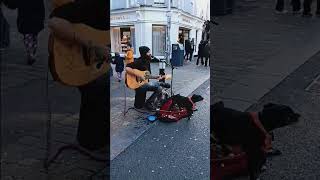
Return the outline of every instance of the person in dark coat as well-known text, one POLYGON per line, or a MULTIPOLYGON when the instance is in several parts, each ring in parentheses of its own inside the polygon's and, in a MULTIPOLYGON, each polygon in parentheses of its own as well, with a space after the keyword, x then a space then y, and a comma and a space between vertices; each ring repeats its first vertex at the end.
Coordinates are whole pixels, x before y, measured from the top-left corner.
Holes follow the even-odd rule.
POLYGON ((197 60, 196 65, 199 65, 199 61, 201 58, 201 64, 203 65, 204 64, 203 59, 204 46, 204 42, 205 41, 201 40, 198 47, 198 56, 197 60))
MULTIPOLYGON (((303 5, 304 9, 303 10, 303 15, 301 16, 308 17, 312 17, 311 8, 312 0, 304 0, 303 5)), ((319 18, 320 16, 320 0, 317 0, 316 14, 319 18)))
POLYGON ((190 40, 186 40, 185 43, 185 54, 184 59, 186 60, 190 60, 191 62, 190 58, 191 60, 191 53, 192 49, 190 40))
MULTIPOLYGON (((206 68, 208 65, 209 60, 210 56, 210 41, 208 40, 204 42, 202 55, 205 59, 205 60, 204 64, 206 68)), ((202 64, 203 66, 203 62, 202 60, 202 64)))
POLYGON ((191 43, 190 55, 191 57, 190 56, 190 60, 191 62, 193 58, 194 46, 195 48, 194 42, 194 38, 192 38, 191 43))
MULTIPOLYGON (((138 109, 140 109, 146 106, 157 94, 161 92, 163 86, 169 88, 170 86, 171 85, 166 83, 159 81, 163 79, 163 77, 159 76, 158 81, 154 81, 150 82, 148 79, 149 82, 136 89, 135 90, 135 98, 134 107, 138 109), (154 92, 148 100, 146 102, 146 95, 147 91, 152 91, 154 92)), ((150 48, 149 48, 145 46, 141 46, 140 48, 139 46, 139 50, 141 57, 136 60, 138 61, 135 61, 129 64, 127 64, 126 69, 126 73, 133 75, 140 79, 145 80, 145 76, 139 76, 135 73, 134 69, 141 71, 149 71, 151 74, 151 66, 150 64, 152 57, 151 58, 150 48)))
POLYGON ((0 1, 0 50, 2 50, 8 47, 9 47, 10 43, 10 28, 9 24, 4 16, 2 11, 2 7, 3 5, 7 6, 7 1, 1 0, 0 1))
POLYGON ((121 82, 122 78, 122 73, 124 70, 124 62, 122 58, 121 58, 119 53, 117 51, 115 54, 114 65, 115 63, 115 70, 117 73, 117 77, 119 82, 121 82))
POLYGON ((20 1, 16 1, 16 6, 18 14, 17 20, 17 24, 18 30, 23 36, 24 44, 26 49, 27 55, 27 61, 29 65, 32 65, 36 60, 36 54, 38 43, 38 34, 44 29, 45 9, 43 0, 18 0, 20 1))
MULTIPOLYGON (((277 14, 284 14, 288 12, 284 9, 285 7, 284 8, 285 4, 285 1, 283 0, 278 0, 276 1, 276 5, 275 9, 277 14)), ((301 4, 300 0, 293 0, 291 1, 292 9, 293 14, 297 14, 300 13, 301 9, 301 4)))

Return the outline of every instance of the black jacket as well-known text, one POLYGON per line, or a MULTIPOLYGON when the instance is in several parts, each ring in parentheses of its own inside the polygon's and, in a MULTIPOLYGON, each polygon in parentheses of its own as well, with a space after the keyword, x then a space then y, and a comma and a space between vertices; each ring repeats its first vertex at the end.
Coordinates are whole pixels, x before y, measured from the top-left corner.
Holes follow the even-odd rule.
POLYGON ((115 68, 116 72, 123 72, 124 70, 124 62, 123 58, 119 56, 115 56, 114 63, 116 65, 115 68))
POLYGON ((17 23, 18 31, 23 34, 37 34, 42 30, 44 29, 45 9, 43 0, 13 0, 16 1, 16 6, 18 13, 17 23))

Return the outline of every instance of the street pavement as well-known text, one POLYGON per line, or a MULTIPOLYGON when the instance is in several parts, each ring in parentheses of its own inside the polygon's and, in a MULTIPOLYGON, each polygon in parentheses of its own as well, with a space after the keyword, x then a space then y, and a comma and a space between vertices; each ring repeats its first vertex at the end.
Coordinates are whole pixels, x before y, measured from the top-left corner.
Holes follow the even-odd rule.
MULTIPOLYGON (((204 97, 203 101, 197 103, 198 111, 196 111, 191 119, 183 119, 177 122, 167 123, 156 121, 156 124, 150 128, 111 162, 111 179, 114 180, 170 180, 174 179, 179 180, 185 179, 202 180, 208 180, 210 175, 209 146, 209 116, 210 111, 208 107, 210 103, 210 81, 208 80, 195 90, 192 94, 198 94, 204 97)), ((147 121, 145 118, 143 121, 147 121)))
POLYGON ((320 114, 320 60, 320 53, 318 53, 292 73, 278 85, 257 102, 259 103, 252 106, 247 110, 252 111, 261 110, 264 104, 271 102, 283 104, 290 106, 297 112, 301 114, 300 122, 294 125, 279 129, 274 131, 275 139, 273 144, 274 148, 278 149, 284 154, 274 157, 267 161, 267 171, 261 175, 263 180, 278 180, 282 179, 295 180, 307 179, 313 180, 320 179, 320 174, 319 170, 320 164, 320 148, 319 144, 320 134, 320 124, 319 120, 320 114))
POLYGON ((274 13, 274 2, 265 0, 259 1, 250 1, 240 0, 236 2, 236 9, 233 15, 222 16, 215 19, 220 25, 214 27, 211 34, 213 55, 211 67, 211 77, 212 93, 211 97, 212 103, 223 99, 227 105, 243 110, 247 109, 251 104, 255 103, 275 86, 307 60, 320 50, 320 41, 320 18, 316 17, 308 18, 304 18, 299 15, 295 16, 291 14, 279 15, 274 13))
MULTIPOLYGON (((250 111, 261 110, 264 104, 271 102, 285 104, 290 106, 302 115, 301 122, 295 125, 276 130, 274 147, 282 151, 282 155, 268 160, 266 172, 262 174, 262 179, 278 180, 283 179, 319 179, 319 148, 317 144, 319 137, 319 125, 318 121, 320 107, 319 106, 319 73, 320 58, 319 54, 320 46, 320 18, 316 17, 308 18, 303 18, 299 15, 286 14, 280 15, 274 13, 274 2, 265 0, 259 1, 241 1, 236 1, 236 9, 234 14, 216 18, 220 25, 214 27, 212 37, 214 55, 211 66, 211 102, 224 101, 226 106, 240 110, 246 110, 250 111)), ((243 180, 249 178, 238 178, 243 180)))

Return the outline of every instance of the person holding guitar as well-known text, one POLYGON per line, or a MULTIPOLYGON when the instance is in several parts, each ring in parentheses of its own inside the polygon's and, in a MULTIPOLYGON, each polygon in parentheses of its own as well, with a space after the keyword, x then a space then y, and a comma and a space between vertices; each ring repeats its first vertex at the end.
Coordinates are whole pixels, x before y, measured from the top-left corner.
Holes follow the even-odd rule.
MULTIPOLYGON (((110 1, 100 0, 70 0, 65 4, 66 0, 53 0, 56 7, 51 14, 48 24, 51 31, 51 35, 57 39, 52 40, 54 45, 59 39, 64 40, 59 45, 63 48, 65 43, 69 46, 75 45, 79 45, 84 52, 93 52, 99 56, 108 59, 109 50, 106 43, 105 45, 97 44, 93 41, 89 40, 82 35, 78 34, 75 28, 77 24, 82 24, 88 28, 102 32, 100 37, 97 39, 103 39, 109 35, 108 31, 110 27, 109 22, 109 13, 110 1)), ((79 80, 73 82, 67 79, 71 77, 87 78, 88 75, 93 73, 87 73, 83 72, 76 76, 73 76, 73 71, 63 74, 59 74, 57 70, 63 66, 54 65, 49 64, 54 67, 51 71, 54 77, 56 76, 65 84, 78 87, 81 94, 81 104, 77 138, 79 145, 89 150, 97 150, 106 147, 109 143, 110 100, 110 80, 106 72, 101 72, 97 78, 85 84, 81 84, 79 80), (65 75, 65 81, 63 81, 65 75)), ((67 57, 77 57, 76 61, 83 64, 88 64, 83 62, 82 56, 89 56, 84 59, 91 59, 92 53, 87 53, 78 57, 76 53, 71 56, 59 56, 60 52, 56 52, 58 47, 54 50, 50 49, 50 40, 49 43, 49 61, 58 57, 61 58, 55 60, 63 63, 68 60, 67 57)), ((80 69, 84 69, 88 66, 84 66, 80 69)), ((75 68, 74 72, 78 72, 75 68)), ((69 64, 69 69, 72 68, 69 64)))
POLYGON ((170 84, 162 82, 154 81, 149 83, 149 79, 155 79, 160 80, 166 78, 165 76, 151 76, 151 69, 150 62, 152 58, 149 47, 144 46, 140 46, 139 49, 140 54, 140 58, 134 62, 127 64, 126 69, 126 85, 130 88, 136 90, 134 106, 135 108, 140 109, 144 107, 145 106, 146 92, 149 91, 153 91, 154 93, 150 98, 157 94, 158 93, 162 90, 162 87, 169 88, 170 84))

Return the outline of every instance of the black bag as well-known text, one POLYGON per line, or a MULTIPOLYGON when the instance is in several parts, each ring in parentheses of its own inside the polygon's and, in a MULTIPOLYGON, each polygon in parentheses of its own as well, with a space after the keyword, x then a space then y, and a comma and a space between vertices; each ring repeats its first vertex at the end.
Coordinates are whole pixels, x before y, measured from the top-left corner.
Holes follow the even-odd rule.
POLYGON ((146 108, 149 110, 153 111, 160 108, 167 100, 169 97, 168 91, 167 93, 163 88, 161 91, 153 93, 150 97, 146 102, 146 108))
POLYGON ((10 44, 10 26, 9 24, 3 15, 2 10, 1 8, 0 10, 0 48, 5 48, 9 46, 10 44))

